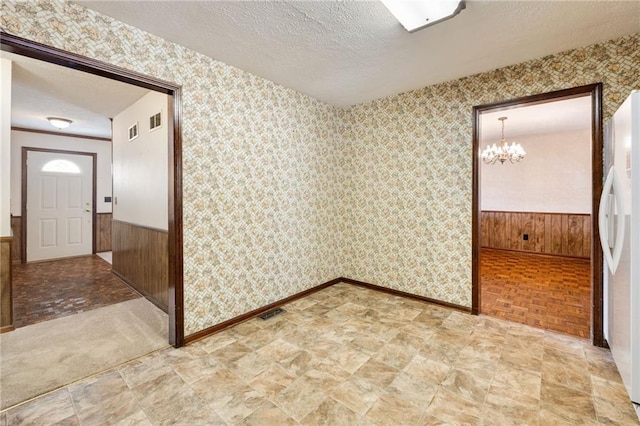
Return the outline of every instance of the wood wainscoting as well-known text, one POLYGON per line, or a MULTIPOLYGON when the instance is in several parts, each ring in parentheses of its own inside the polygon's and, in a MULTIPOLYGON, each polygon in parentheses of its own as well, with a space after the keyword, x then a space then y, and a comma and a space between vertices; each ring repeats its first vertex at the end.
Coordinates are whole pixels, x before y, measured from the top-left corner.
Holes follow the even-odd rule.
POLYGON ((584 258, 590 258, 591 240, 591 218, 590 214, 548 213, 497 211, 481 211, 481 246, 485 248, 494 248, 584 258), (524 234, 528 234, 528 240, 523 239, 524 234))
POLYGON ((159 230, 116 220, 112 220, 112 249, 113 255, 112 271, 118 276, 164 311, 168 312, 168 231, 159 230))
POLYGON ((13 238, 11 250, 11 258, 12 262, 20 263, 22 259, 21 260, 22 246, 22 218, 19 216, 11 216, 10 226, 12 230, 13 238))
POLYGON ((112 251, 112 213, 96 213, 96 221, 97 221, 95 229, 96 253, 112 251))
POLYGON ((13 318, 13 299, 12 276, 12 259, 11 254, 13 237, 0 237, 0 333, 13 330, 14 329, 13 318))

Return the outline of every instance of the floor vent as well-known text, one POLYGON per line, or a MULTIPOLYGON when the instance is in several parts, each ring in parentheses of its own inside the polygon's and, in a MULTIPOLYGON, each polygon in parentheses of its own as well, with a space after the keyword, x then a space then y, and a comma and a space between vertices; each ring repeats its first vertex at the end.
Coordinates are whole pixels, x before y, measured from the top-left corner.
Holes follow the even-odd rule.
POLYGON ((279 314, 285 312, 285 310, 281 308, 276 308, 276 309, 269 311, 259 316, 262 320, 266 320, 279 314))

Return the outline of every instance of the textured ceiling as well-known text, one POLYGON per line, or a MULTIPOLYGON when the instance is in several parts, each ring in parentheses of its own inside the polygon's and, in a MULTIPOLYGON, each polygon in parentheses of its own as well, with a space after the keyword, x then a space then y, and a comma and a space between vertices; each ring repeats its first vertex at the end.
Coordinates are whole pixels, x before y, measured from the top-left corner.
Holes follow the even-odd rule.
POLYGON ((505 123, 505 139, 510 142, 520 137, 538 134, 544 134, 568 131, 586 130, 591 128, 591 96, 584 96, 578 98, 562 100, 504 110, 489 111, 481 114, 480 119, 480 141, 483 146, 487 143, 496 143, 500 141, 501 133, 501 123, 497 118, 507 116, 505 123))
POLYGON ((111 138, 111 125, 110 118, 117 114, 149 92, 149 90, 67 68, 2 51, 2 57, 13 61, 12 72, 12 126, 47 131, 58 131, 45 118, 50 116, 66 118, 73 121, 72 125, 60 132, 80 135, 111 138))
POLYGON ((406 32, 380 1, 192 1, 87 0, 77 3, 224 62, 334 105, 346 106, 505 66, 640 31, 640 1, 488 1, 466 0, 466 8, 454 18, 411 34, 406 32))

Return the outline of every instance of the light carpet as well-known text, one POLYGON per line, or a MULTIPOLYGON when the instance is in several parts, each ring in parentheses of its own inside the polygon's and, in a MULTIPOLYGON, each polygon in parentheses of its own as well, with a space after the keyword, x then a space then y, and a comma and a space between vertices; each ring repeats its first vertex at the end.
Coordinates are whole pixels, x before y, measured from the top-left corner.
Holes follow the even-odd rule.
POLYGON ((139 298, 78 314, 28 326, 0 335, 0 409, 6 408, 91 375, 108 369, 151 352, 168 346, 168 315, 144 298, 139 298))

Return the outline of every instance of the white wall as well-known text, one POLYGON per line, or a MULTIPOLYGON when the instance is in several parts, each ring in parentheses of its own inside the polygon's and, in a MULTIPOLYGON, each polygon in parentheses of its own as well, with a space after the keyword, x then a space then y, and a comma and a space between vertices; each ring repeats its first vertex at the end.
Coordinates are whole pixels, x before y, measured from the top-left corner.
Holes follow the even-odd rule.
POLYGON ((173 127, 168 124, 167 112, 169 99, 167 95, 156 92, 151 92, 113 118, 113 190, 114 194, 113 219, 148 227, 164 230, 168 230, 168 154, 169 130, 173 127), (162 127, 149 131, 149 117, 158 112, 162 113, 162 127), (132 141, 128 141, 128 128, 137 122, 139 126, 139 136, 132 141))
POLYGON ((0 58, 0 236, 11 236, 10 213, 10 195, 11 141, 11 90, 12 68, 12 62, 4 58, 0 58))
MULTIPOLYGON (((489 165, 482 163, 481 170, 481 210, 539 212, 591 213, 591 131, 583 130, 530 136, 514 139, 522 145, 528 155, 519 163, 513 164, 509 163, 489 165)), ((481 150, 487 145, 486 141, 481 143, 481 150)))
POLYGON ((56 149, 83 152, 97 153, 97 183, 96 187, 97 213, 111 213, 111 203, 105 203, 104 197, 112 195, 111 180, 111 142, 72 137, 44 134, 13 130, 11 134, 11 215, 21 216, 21 185, 22 147, 30 147, 56 149))

